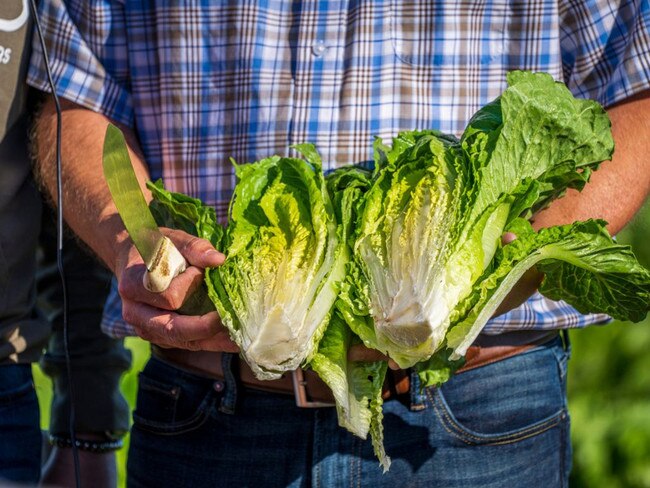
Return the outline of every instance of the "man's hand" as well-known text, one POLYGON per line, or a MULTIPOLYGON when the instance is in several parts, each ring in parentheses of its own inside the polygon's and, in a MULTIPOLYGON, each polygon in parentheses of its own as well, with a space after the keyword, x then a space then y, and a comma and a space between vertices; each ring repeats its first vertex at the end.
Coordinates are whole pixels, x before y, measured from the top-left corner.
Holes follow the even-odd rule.
MULTIPOLYGON (((116 276, 123 301, 123 315, 127 322, 133 325, 140 337, 165 347, 175 347, 198 350, 238 351, 215 311, 201 316, 183 316, 175 312, 202 281, 204 268, 222 265, 224 258, 208 242, 179 231, 165 231, 191 266, 174 280, 165 292, 156 294, 145 289, 143 282, 145 266, 127 234, 102 175, 103 142, 108 124, 113 123, 119 126, 126 138, 132 164, 146 199, 151 197, 144 182, 151 179, 134 131, 102 115, 62 99, 62 155, 63 209, 66 222, 72 229, 97 255, 116 276)), ((37 160, 36 165, 42 183, 47 189, 53 201, 56 201, 57 183, 53 149, 56 145, 56 112, 52 100, 48 97, 36 119, 34 137, 37 160)))
POLYGON ((401 369, 398 364, 387 356, 376 350, 368 348, 362 344, 358 344, 353 346, 348 350, 348 361, 358 361, 367 362, 384 361, 388 362, 388 367, 393 370, 401 369))
POLYGON ((221 323, 216 311, 199 316, 181 315, 175 312, 180 308, 190 295, 200 287, 204 278, 204 268, 220 266, 226 258, 206 240, 195 237, 178 230, 162 230, 168 236, 190 265, 183 273, 173 279, 168 289, 160 293, 149 292, 143 285, 143 278, 146 268, 142 259, 130 240, 125 240, 122 244, 116 260, 115 273, 118 280, 118 290, 122 299, 123 315, 126 322, 134 326, 138 335, 142 338, 163 347, 174 347, 195 350, 205 350, 237 352, 238 348, 230 339, 227 330, 221 323))

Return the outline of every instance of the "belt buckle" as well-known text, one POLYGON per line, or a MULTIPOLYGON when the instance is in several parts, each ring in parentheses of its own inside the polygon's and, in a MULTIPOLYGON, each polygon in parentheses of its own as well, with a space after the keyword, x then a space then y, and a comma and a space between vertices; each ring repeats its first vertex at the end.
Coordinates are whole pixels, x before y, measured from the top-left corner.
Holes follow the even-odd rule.
POLYGON ((296 404, 299 408, 313 408, 330 407, 335 406, 335 404, 326 402, 312 401, 308 399, 306 388, 307 381, 305 379, 302 368, 297 369, 292 371, 292 378, 294 393, 296 404))

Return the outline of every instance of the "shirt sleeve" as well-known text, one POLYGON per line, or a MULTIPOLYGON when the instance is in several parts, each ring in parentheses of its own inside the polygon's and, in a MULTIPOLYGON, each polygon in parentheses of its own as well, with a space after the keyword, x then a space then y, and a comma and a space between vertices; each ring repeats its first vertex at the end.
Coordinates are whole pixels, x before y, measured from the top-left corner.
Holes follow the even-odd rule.
MULTIPOLYGON (((117 0, 40 0, 39 5, 39 17, 42 27, 56 91, 59 96, 92 110, 103 114, 116 121, 133 126, 133 112, 128 65, 128 50, 124 4, 117 0)), ((51 92, 39 39, 35 30, 32 45, 32 53, 27 81, 32 87, 51 92)))
POLYGON ((634 94, 650 88, 650 0, 618 0, 601 1, 565 0, 560 2, 561 44, 564 81, 575 96, 594 99, 606 107, 622 100, 634 94))

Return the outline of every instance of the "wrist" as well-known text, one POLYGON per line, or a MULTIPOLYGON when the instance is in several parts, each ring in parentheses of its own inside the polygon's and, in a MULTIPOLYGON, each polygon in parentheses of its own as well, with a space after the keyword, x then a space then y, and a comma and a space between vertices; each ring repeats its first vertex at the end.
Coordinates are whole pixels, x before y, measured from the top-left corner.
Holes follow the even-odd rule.
POLYGON ((109 437, 96 434, 80 434, 76 435, 74 441, 68 436, 62 436, 50 434, 49 441, 51 445, 61 448, 70 448, 74 445, 78 450, 96 453, 105 453, 117 451, 123 447, 123 439, 110 439, 109 437))
POLYGON ((114 253, 114 258, 110 266, 115 277, 119 280, 122 274, 122 273, 129 263, 131 248, 133 244, 126 230, 124 230, 116 234, 113 247, 114 253))

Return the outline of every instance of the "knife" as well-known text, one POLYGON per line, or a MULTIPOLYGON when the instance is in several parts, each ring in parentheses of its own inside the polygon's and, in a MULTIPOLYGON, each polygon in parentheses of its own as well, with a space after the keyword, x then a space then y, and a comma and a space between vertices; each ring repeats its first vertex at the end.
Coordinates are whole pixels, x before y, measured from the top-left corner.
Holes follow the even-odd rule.
POLYGON ((186 270, 187 264, 184 258, 169 238, 161 233, 146 202, 133 168, 124 136, 120 129, 109 123, 106 132, 103 149, 103 172, 115 205, 129 235, 146 266, 147 270, 143 277, 144 286, 150 291, 158 293, 166 290, 174 277, 186 270))

